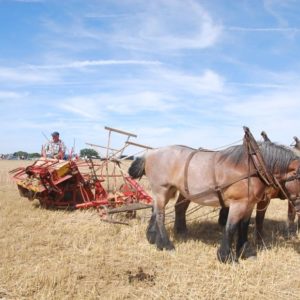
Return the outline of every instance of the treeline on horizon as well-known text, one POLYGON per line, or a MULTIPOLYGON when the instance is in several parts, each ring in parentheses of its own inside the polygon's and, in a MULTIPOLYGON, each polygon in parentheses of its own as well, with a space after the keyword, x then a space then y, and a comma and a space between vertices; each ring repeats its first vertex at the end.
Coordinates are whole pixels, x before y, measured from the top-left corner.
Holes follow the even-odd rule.
MULTIPOLYGON (((25 151, 17 151, 17 152, 6 154, 1 154, 1 158, 4 159, 32 159, 39 158, 42 156, 41 153, 33 152, 35 153, 29 153, 25 151)), ((93 157, 100 158, 100 157, 97 151, 93 149, 86 148, 80 150, 80 156, 83 157, 93 157)))

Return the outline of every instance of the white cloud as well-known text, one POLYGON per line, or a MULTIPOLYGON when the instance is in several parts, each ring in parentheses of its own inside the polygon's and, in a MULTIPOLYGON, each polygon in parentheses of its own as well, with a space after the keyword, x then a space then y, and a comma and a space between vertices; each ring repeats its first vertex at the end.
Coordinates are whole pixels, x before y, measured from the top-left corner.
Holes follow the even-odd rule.
POLYGON ((300 90, 296 90, 292 91, 285 91, 254 93, 253 95, 244 97, 243 102, 238 99, 234 102, 226 104, 225 110, 233 114, 241 117, 245 117, 251 119, 259 119, 273 122, 281 118, 288 118, 292 116, 295 112, 299 111, 300 107, 299 99, 300 95, 300 90))
POLYGON ((294 27, 241 27, 233 26, 229 27, 223 28, 232 31, 236 31, 253 32, 264 32, 291 33, 298 33, 300 32, 300 28, 294 27))
POLYGON ((58 78, 58 74, 55 74, 47 72, 43 72, 36 70, 29 70, 31 69, 27 67, 21 68, 23 67, 17 68, 6 68, 0 67, 0 79, 2 82, 9 83, 26 83, 24 84, 33 83, 48 83, 53 81, 58 78))
POLYGON ((224 87, 224 78, 212 70, 208 69, 204 70, 202 74, 197 76, 198 75, 190 75, 182 72, 165 69, 161 68, 157 70, 157 74, 162 78, 157 81, 164 82, 172 87, 176 86, 176 89, 182 89, 190 93, 196 94, 209 93, 218 93, 223 91, 224 87))
POLYGON ((145 92, 129 93, 117 93, 93 95, 88 95, 80 97, 75 97, 60 101, 59 107, 64 110, 89 119, 100 120, 110 113, 116 113, 122 115, 128 115, 148 111, 153 111, 160 112, 167 111, 173 108, 174 106, 172 99, 168 99, 167 96, 158 93, 143 91, 145 92))
POLYGON ((195 1, 188 1, 167 0, 163 1, 153 1, 143 4, 144 13, 133 15, 131 21, 125 24, 120 21, 120 27, 115 27, 112 36, 112 40, 127 48, 137 49, 149 51, 165 50, 196 49, 211 47, 219 40, 222 31, 222 27, 214 22, 210 15, 195 1))
POLYGON ((44 19, 43 23, 56 37, 50 41, 45 38, 43 42, 49 44, 53 48, 64 48, 77 52, 81 50, 94 49, 119 49, 119 48, 153 53, 160 51, 172 51, 190 49, 202 49, 214 46, 220 39, 222 35, 222 26, 216 22, 210 15, 197 1, 191 0, 182 1, 178 0, 162 0, 158 1, 137 1, 123 2, 115 1, 121 12, 118 14, 104 14, 100 12, 102 8, 97 2, 92 4, 90 11, 84 11, 72 19, 72 23, 66 26, 50 19, 44 19), (92 15, 101 18, 105 17, 106 27, 88 25, 92 15))
POLYGON ((110 97, 106 107, 108 111, 116 112, 120 114, 133 114, 145 111, 151 111, 160 112, 167 111, 174 108, 174 104, 168 95, 164 95, 156 92, 145 91, 134 94, 120 95, 110 97))
POLYGON ((191 95, 198 96, 205 95, 205 101, 209 101, 210 98, 217 94, 225 93, 224 80, 220 75, 211 70, 206 70, 198 76, 187 74, 174 70, 158 67, 156 67, 128 79, 118 78, 113 78, 107 79, 108 83, 101 82, 102 86, 105 84, 110 85, 110 92, 104 92, 95 94, 86 94, 79 97, 72 97, 58 100, 60 108, 89 119, 99 119, 99 116, 103 117, 110 113, 116 113, 120 115, 134 115, 146 112, 151 112, 164 113, 178 109, 186 105, 190 106, 194 100, 189 99, 191 95))
POLYGON ((31 3, 38 3, 46 1, 44 0, 12 0, 16 2, 31 3))
POLYGON ((288 26, 288 21, 284 16, 284 8, 291 6, 292 8, 293 4, 299 5, 293 0, 287 0, 283 1, 279 0, 264 0, 263 3, 264 3, 264 7, 268 13, 274 17, 278 23, 279 25, 284 27, 288 26))
POLYGON ((79 96, 81 97, 76 97, 70 98, 64 101, 59 101, 62 102, 58 104, 58 107, 64 110, 83 117, 89 119, 96 119, 99 121, 102 119, 103 113, 102 103, 96 99, 98 98, 94 96, 89 96, 85 97, 83 96, 79 96))
POLYGON ((7 100, 20 99, 27 95, 26 93, 20 93, 12 91, 0 91, 0 100, 7 100))
POLYGON ((31 65, 30 68, 35 69, 77 69, 91 67, 115 65, 157 65, 162 64, 158 61, 157 61, 135 60, 87 60, 83 61, 76 61, 65 63, 53 65, 31 65))

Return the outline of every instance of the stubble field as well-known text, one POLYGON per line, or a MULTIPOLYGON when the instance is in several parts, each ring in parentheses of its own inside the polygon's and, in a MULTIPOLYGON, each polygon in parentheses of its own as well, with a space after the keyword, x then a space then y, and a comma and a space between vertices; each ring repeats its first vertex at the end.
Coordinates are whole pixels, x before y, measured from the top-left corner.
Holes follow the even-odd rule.
MULTIPOLYGON (((102 222, 95 210, 75 211, 43 210, 36 201, 31 202, 20 197, 15 184, 11 182, 7 171, 30 162, 20 161, 6 161, 2 160, 0 167, 0 299, 300 299, 300 247, 299 234, 292 238, 287 238, 285 226, 287 211, 287 201, 272 200, 266 215, 265 226, 265 248, 257 252, 257 260, 240 260, 239 264, 220 264, 216 257, 216 251, 220 241, 222 231, 217 223, 216 213, 204 216, 212 209, 206 207, 190 217, 188 238, 184 241, 174 237, 172 219, 168 220, 167 228, 177 249, 171 252, 159 251, 147 242, 145 234, 150 211, 138 211, 138 216, 127 226, 102 222)), ((254 241, 253 233, 254 227, 252 220, 250 228, 250 242, 254 241)), ((171 201, 167 207, 172 207, 175 201, 171 201)))

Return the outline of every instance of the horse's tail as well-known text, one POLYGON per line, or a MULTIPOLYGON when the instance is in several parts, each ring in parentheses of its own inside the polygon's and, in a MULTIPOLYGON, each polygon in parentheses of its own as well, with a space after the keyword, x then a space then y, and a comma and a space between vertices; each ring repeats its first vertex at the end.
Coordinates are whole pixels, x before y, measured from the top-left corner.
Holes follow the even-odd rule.
POLYGON ((145 157, 137 157, 132 163, 128 170, 129 175, 134 179, 136 179, 141 178, 144 174, 145 176, 145 157))

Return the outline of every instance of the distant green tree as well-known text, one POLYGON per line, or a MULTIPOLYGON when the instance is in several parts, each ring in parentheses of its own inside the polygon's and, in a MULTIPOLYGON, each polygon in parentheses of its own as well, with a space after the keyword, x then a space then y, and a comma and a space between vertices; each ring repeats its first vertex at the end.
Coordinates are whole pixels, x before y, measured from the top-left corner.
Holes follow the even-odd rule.
POLYGON ((13 156, 18 157, 21 159, 27 159, 28 157, 28 153, 23 151, 19 151, 14 153, 13 152, 13 156))
POLYGON ((83 148, 85 149, 81 149, 80 152, 80 156, 83 157, 87 156, 88 157, 95 157, 99 158, 99 155, 97 151, 93 149, 87 148, 83 148))
POLYGON ((32 159, 33 158, 40 158, 41 156, 41 154, 39 153, 29 153, 28 156, 28 158, 32 159))

